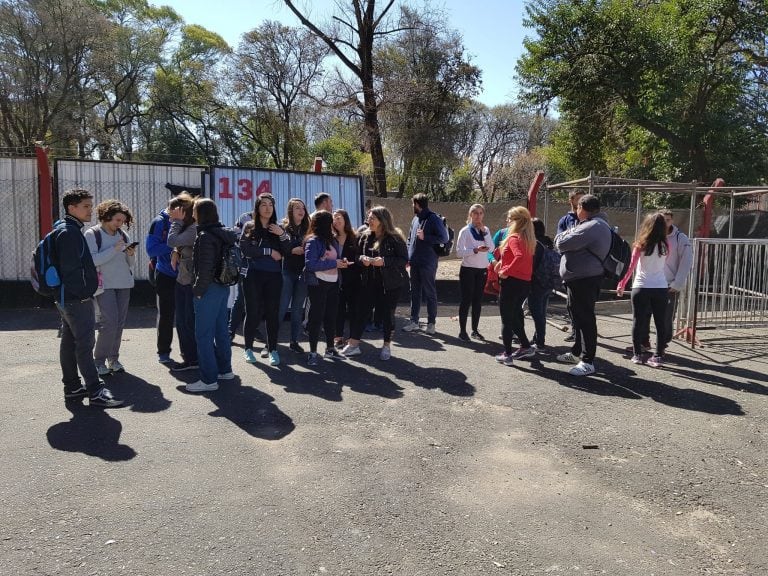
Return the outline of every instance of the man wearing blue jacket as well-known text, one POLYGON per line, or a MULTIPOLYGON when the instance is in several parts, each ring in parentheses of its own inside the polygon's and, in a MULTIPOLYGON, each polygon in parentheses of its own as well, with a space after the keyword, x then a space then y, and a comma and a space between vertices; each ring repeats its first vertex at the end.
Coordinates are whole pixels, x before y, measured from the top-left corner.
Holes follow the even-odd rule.
POLYGON ((412 221, 409 236, 408 250, 410 269, 411 305, 410 314, 410 320, 402 329, 407 332, 419 331, 419 318, 422 296, 426 301, 428 317, 426 330, 426 334, 434 334, 437 314, 436 274, 438 263, 438 257, 435 247, 449 241, 448 232, 439 216, 428 209, 428 197, 421 193, 413 196, 413 208, 415 216, 412 221))
POLYGON ((88 395, 89 405, 107 408, 121 406, 123 402, 114 398, 99 377, 93 355, 95 340, 95 318, 93 297, 98 285, 97 272, 83 234, 83 225, 92 219, 93 196, 85 189, 72 189, 64 193, 62 200, 65 213, 64 225, 58 225, 54 243, 53 261, 63 286, 56 296, 56 305, 62 319, 60 350, 60 361, 63 377, 65 402, 80 401, 88 395))
POLYGON ((177 273, 171 265, 171 255, 174 249, 166 244, 170 227, 170 215, 165 207, 152 221, 145 243, 146 251, 149 257, 156 259, 156 303, 158 312, 156 324, 157 332, 157 347, 158 361, 163 364, 172 364, 171 353, 175 313, 175 289, 177 273))

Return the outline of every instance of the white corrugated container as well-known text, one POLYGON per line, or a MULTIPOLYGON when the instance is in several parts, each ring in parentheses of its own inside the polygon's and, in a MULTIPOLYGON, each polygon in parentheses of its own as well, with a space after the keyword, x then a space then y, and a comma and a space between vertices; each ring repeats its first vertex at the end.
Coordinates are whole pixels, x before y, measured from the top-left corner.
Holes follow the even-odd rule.
POLYGON ((29 280, 31 256, 39 240, 38 221, 38 193, 36 160, 29 158, 0 158, 0 233, 0 280, 10 281, 29 280))

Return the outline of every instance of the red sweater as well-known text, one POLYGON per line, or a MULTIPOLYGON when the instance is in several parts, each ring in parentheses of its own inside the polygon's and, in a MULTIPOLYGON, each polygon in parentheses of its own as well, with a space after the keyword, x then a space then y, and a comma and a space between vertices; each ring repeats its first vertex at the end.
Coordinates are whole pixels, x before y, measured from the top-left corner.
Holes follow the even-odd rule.
POLYGON ((531 281, 532 277, 533 261, 533 253, 529 252, 518 236, 519 235, 515 234, 510 236, 501 254, 500 266, 498 270, 499 277, 512 277, 526 281, 531 281))

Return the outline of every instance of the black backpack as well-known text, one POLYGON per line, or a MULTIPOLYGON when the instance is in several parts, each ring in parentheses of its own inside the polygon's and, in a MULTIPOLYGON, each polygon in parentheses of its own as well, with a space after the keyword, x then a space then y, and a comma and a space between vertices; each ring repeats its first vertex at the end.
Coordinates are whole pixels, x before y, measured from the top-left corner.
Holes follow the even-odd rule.
POLYGON ((629 243, 625 240, 612 228, 610 228, 611 234, 611 242, 610 249, 606 258, 602 261, 605 277, 614 281, 619 281, 624 275, 630 263, 632 251, 629 243))
POLYGON ((240 270, 242 266, 242 258, 240 249, 237 244, 223 244, 221 260, 214 277, 214 282, 228 286, 232 286, 238 283, 240 275, 240 270))
POLYGON ((439 257, 449 256, 451 253, 453 248, 455 232, 452 228, 448 226, 446 218, 438 213, 434 213, 440 220, 447 231, 448 235, 448 239, 446 243, 437 244, 433 246, 436 253, 439 257))
POLYGON ((542 248, 541 257, 536 268, 533 272, 533 279, 537 286, 549 291, 557 288, 562 283, 559 271, 560 266, 561 254, 555 250, 546 246, 541 242, 537 240, 537 242, 542 248))
POLYGON ((55 239, 59 232, 64 228, 65 224, 63 220, 60 220, 55 223, 53 228, 38 244, 32 255, 32 260, 30 270, 30 281, 34 290, 40 295, 51 298, 55 296, 60 288, 63 292, 63 286, 55 263, 56 259, 55 254, 55 239))

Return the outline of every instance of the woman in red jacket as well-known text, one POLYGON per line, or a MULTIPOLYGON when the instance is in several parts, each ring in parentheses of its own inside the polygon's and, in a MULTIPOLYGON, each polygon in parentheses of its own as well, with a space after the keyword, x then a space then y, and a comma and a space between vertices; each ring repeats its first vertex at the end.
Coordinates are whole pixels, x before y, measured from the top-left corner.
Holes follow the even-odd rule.
POLYGON ((500 280, 499 306, 502 323, 502 336, 504 351, 495 357, 497 361, 506 365, 511 365, 515 359, 520 359, 535 356, 535 351, 525 333, 524 322, 523 304, 530 291, 536 241, 531 215, 526 208, 518 206, 509 210, 507 218, 509 225, 508 234, 498 249, 499 255, 495 268, 500 280), (521 346, 512 353, 512 344, 513 334, 518 337, 521 346))

